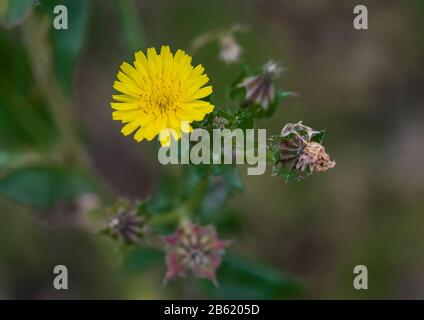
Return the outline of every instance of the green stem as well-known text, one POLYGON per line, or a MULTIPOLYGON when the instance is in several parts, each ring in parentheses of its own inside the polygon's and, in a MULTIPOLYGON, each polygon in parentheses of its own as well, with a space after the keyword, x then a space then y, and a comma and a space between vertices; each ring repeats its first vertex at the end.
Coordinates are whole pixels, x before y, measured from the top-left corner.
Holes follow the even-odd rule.
POLYGON ((212 174, 213 170, 213 169, 212 165, 208 165, 207 172, 206 170, 205 175, 202 180, 199 181, 191 197, 186 205, 186 207, 188 215, 192 215, 197 209, 203 200, 204 197, 209 185, 209 180, 212 174))
POLYGON ((209 185, 209 180, 212 174, 213 170, 212 165, 209 165, 207 170, 203 179, 199 181, 195 188, 189 200, 175 210, 170 211, 159 215, 156 215, 149 220, 149 224, 153 226, 158 226, 177 222, 181 222, 194 214, 203 200, 209 185))
POLYGON ((181 221, 185 214, 181 207, 179 210, 169 211, 168 213, 160 214, 156 215, 149 220, 149 225, 154 226, 159 226, 168 224, 181 221))

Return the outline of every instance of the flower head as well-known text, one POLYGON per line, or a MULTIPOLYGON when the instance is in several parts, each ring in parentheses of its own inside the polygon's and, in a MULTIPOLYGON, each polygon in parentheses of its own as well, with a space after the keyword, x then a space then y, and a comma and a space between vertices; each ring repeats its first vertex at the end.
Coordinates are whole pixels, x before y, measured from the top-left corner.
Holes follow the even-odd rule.
POLYGON ((218 239, 215 228, 211 226, 204 227, 186 222, 171 235, 163 238, 166 244, 167 257, 166 257, 168 269, 164 279, 167 281, 178 276, 185 276, 188 274, 192 274, 197 277, 202 278, 207 278, 216 283, 216 271, 221 263, 221 258, 229 242, 218 239))
POLYGON ((135 60, 133 65, 124 62, 121 66, 117 76, 118 80, 114 84, 114 88, 122 94, 113 95, 114 102, 110 103, 114 111, 112 115, 114 120, 118 120, 125 124, 121 131, 125 135, 129 135, 135 132, 134 137, 139 142, 146 138, 150 142, 155 136, 159 135, 159 139, 162 145, 169 145, 171 136, 177 141, 181 136, 181 130, 191 131, 191 126, 181 128, 181 122, 200 121, 215 108, 209 102, 200 100, 212 94, 212 86, 204 86, 209 80, 202 65, 193 67, 191 63, 192 58, 180 49, 173 55, 168 46, 162 46, 159 55, 154 48, 147 49, 147 56, 141 51, 135 52, 135 60))

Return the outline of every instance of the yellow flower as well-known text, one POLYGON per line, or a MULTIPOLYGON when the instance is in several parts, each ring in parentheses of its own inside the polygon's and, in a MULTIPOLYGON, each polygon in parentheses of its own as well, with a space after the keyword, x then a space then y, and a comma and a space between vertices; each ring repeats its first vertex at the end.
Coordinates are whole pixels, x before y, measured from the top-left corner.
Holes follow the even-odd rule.
POLYGON ((214 107, 209 102, 201 100, 212 93, 212 86, 204 86, 209 80, 201 64, 194 68, 191 63, 192 58, 180 49, 173 55, 168 46, 162 46, 159 55, 154 48, 147 49, 147 57, 141 50, 135 53, 134 66, 124 62, 121 66, 113 87, 122 94, 113 95, 114 102, 110 103, 114 111, 112 115, 113 119, 121 121, 124 125, 121 132, 126 136, 135 132, 134 138, 139 142, 146 138, 150 142, 157 134, 163 147, 170 144, 170 135, 177 141, 181 136, 181 131, 188 132, 192 130, 190 125, 181 128, 181 122, 185 121, 189 123, 203 120, 204 116, 213 111, 214 107))

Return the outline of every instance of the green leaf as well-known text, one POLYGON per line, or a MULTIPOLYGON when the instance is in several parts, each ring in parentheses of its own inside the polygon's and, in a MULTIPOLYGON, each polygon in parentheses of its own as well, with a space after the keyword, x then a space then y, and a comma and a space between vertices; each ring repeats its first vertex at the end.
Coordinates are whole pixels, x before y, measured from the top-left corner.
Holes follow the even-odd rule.
POLYGON ((9 149, 23 149, 27 150, 30 147, 39 146, 46 150, 54 141, 57 135, 51 120, 50 116, 46 111, 46 105, 42 98, 38 94, 34 92, 34 85, 33 74, 29 64, 28 57, 19 39, 19 30, 9 30, 11 31, 0 32, 0 86, 1 90, 0 97, 0 147, 9 149))
POLYGON ((160 182, 157 188, 150 199, 147 199, 145 205, 147 210, 153 213, 160 213, 168 211, 177 206, 179 202, 179 192, 177 187, 179 184, 177 178, 169 174, 163 174, 160 180, 160 182))
POLYGON ((139 247, 135 247, 129 249, 126 253, 124 259, 124 268, 127 273, 132 274, 143 272, 143 270, 157 266, 163 264, 165 260, 164 256, 164 252, 160 250, 149 248, 139 247))
POLYGON ((244 130, 253 128, 254 124, 254 117, 256 116, 255 112, 251 112, 250 110, 244 109, 238 109, 233 115, 232 123, 232 127, 233 129, 240 128, 244 130))
POLYGON ((186 175, 185 190, 184 195, 185 197, 189 197, 194 191, 199 182, 204 179, 207 179, 208 169, 209 171, 209 165, 205 164, 196 165, 190 164, 187 167, 186 175))
POLYGON ((240 192, 244 190, 244 187, 243 182, 238 169, 235 165, 228 165, 222 164, 220 165, 215 165, 214 168, 214 176, 221 176, 221 177, 223 181, 224 185, 228 191, 229 192, 240 192))
POLYGON ((222 264, 218 270, 217 278, 218 280, 218 287, 216 288, 211 284, 205 282, 203 287, 208 294, 214 298, 223 299, 281 299, 298 297, 303 294, 304 290, 303 286, 296 281, 280 273, 279 271, 269 267, 255 263, 234 255, 227 254, 222 264))
POLYGON ((2 0, 0 4, 0 20, 6 27, 11 28, 16 26, 23 22, 23 21, 28 15, 31 10, 34 6, 36 2, 33 0, 2 0))
POLYGON ((293 94, 294 93, 281 90, 276 94, 276 95, 273 102, 269 105, 268 109, 266 110, 261 109, 262 111, 258 116, 261 118, 267 118, 272 117, 275 112, 277 108, 285 99, 286 98, 290 96, 293 96, 293 94))
POLYGON ((323 140, 325 135, 325 130, 321 130, 323 131, 317 131, 312 134, 311 139, 312 142, 322 143, 323 140))
POLYGON ((73 170, 57 167, 37 166, 18 169, 0 178, 0 194, 19 202, 36 207, 45 208, 52 207, 62 201, 68 201, 80 195, 94 190, 93 185, 84 178, 80 173, 73 170))
MULTIPOLYGON (((83 0, 63 0, 59 2, 68 9, 68 30, 57 30, 52 26, 50 29, 50 35, 52 42, 55 60, 55 64, 58 74, 60 82, 69 95, 71 92, 72 78, 77 59, 84 43, 88 22, 91 1, 83 0)), ((52 21, 56 16, 53 12, 55 6, 58 5, 57 1, 49 0, 43 2, 43 7, 50 16, 52 21)))
POLYGON ((195 191, 199 183, 201 183, 206 179, 208 179, 208 185, 198 209, 198 214, 205 218, 206 217, 212 218, 210 216, 218 215, 222 208, 226 203, 230 196, 236 192, 243 191, 244 187, 242 180, 237 167, 233 165, 226 165, 223 164, 219 165, 194 165, 190 165, 187 170, 185 191, 184 196, 189 199, 195 191), (210 169, 212 169, 212 176, 209 176, 210 169))
POLYGON ((121 20, 123 30, 126 41, 130 48, 132 52, 135 52, 144 48, 145 48, 145 41, 142 28, 135 4, 132 0, 116 0, 115 2, 119 12, 121 20))

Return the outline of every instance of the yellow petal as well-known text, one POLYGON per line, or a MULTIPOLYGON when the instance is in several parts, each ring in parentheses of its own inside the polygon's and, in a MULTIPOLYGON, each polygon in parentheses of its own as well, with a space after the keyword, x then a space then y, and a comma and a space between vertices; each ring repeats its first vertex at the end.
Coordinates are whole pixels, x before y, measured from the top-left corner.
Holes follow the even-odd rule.
POLYGON ((192 96, 188 98, 192 100, 201 99, 208 96, 212 93, 212 86, 209 86, 202 88, 196 92, 193 96, 192 96))
POLYGON ((140 101, 139 100, 139 98, 122 94, 118 94, 120 95, 112 95, 112 98, 117 101, 122 102, 132 103, 140 101))
POLYGON ((130 96, 139 97, 142 93, 138 88, 127 83, 123 83, 115 80, 113 88, 118 91, 130 96))
POLYGON ((114 120, 121 120, 123 123, 130 122, 137 120, 141 116, 144 114, 142 110, 137 110, 135 111, 114 111, 112 115, 114 120))
POLYGON ((137 71, 134 67, 129 64, 125 62, 121 65, 121 70, 140 88, 144 88, 145 84, 143 80, 143 75, 141 72, 137 72, 137 71))
POLYGON ((123 135, 127 136, 134 132, 140 125, 135 121, 127 124, 123 127, 121 131, 123 135))
POLYGON ((142 51, 139 51, 135 53, 135 65, 140 67, 140 69, 137 68, 138 71, 141 71, 142 68, 146 73, 148 70, 148 64, 147 59, 145 55, 142 51))
POLYGON ((167 124, 167 117, 159 116, 156 119, 155 129, 157 133, 160 133, 160 131, 166 128, 167 124))
POLYGON ((145 137, 145 131, 146 127, 142 127, 138 129, 134 136, 134 138, 137 142, 141 142, 145 137))
POLYGON ((157 134, 157 132, 155 130, 155 122, 153 119, 145 128, 144 133, 144 137, 149 141, 151 141, 157 134))
POLYGON ((111 103, 111 107, 116 110, 122 110, 120 111, 128 110, 132 110, 139 109, 139 106, 137 104, 133 103, 111 103))
POLYGON ((192 71, 191 77, 194 78, 198 77, 203 74, 204 70, 204 68, 200 63, 199 65, 195 67, 192 71))

